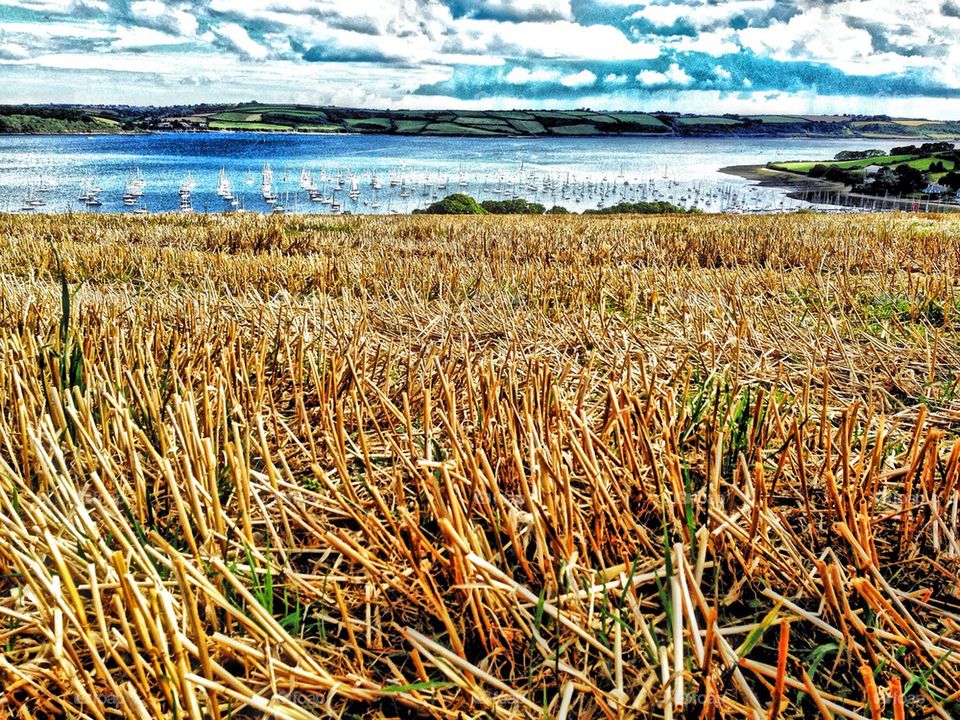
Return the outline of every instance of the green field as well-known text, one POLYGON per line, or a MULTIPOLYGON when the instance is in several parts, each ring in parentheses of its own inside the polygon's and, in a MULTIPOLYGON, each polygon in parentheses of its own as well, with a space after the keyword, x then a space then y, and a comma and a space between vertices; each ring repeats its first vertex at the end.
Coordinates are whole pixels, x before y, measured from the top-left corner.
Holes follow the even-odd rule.
POLYGON ((81 134, 118 132, 121 124, 115 120, 97 116, 87 116, 82 118, 70 119, 39 117, 27 114, 6 114, 0 116, 0 134, 81 134))
POLYGON ((925 157, 909 161, 906 165, 925 171, 929 170, 930 166, 936 162, 941 162, 947 170, 954 169, 954 162, 949 160, 945 160, 934 157, 925 157))
POLYGON ((505 111, 455 110, 377 110, 321 106, 244 103, 236 105, 205 105, 140 108, 134 106, 96 107, 63 105, 54 107, 0 104, 0 133, 77 133, 158 130, 258 130, 282 132, 313 131, 442 135, 471 135, 525 137, 552 135, 672 135, 683 137, 734 136, 755 137, 823 136, 921 140, 960 138, 960 123, 909 119, 899 120, 886 117, 796 116, 775 114, 704 116, 666 112, 655 115, 639 111, 561 110, 514 109, 505 111))
POLYGON ((231 122, 256 122, 261 121, 262 113, 232 112, 225 112, 223 113, 219 113, 211 118, 218 121, 231 122))
POLYGON ((290 126, 258 122, 228 121, 221 121, 213 120, 208 123, 210 130, 244 130, 267 131, 287 131, 291 129, 290 126))
POLYGON ((553 133, 561 135, 594 135, 599 134, 596 126, 589 124, 575 124, 573 125, 565 125, 552 128, 553 133))
POLYGON ((450 122, 440 122, 438 123, 432 123, 426 126, 423 131, 424 134, 441 135, 483 135, 494 136, 503 134, 491 130, 475 127, 461 125, 450 122))
POLYGON ((911 155, 898 155, 896 156, 884 156, 848 161, 813 161, 778 163, 773 165, 774 168, 799 173, 807 173, 816 165, 824 165, 828 167, 836 167, 842 169, 861 169, 873 165, 899 165, 904 164, 925 171, 936 162, 942 162, 948 171, 955 167, 954 161, 941 159, 933 156, 918 157, 911 155))
POLYGON ((324 124, 306 124, 302 125, 298 125, 296 130, 306 132, 315 132, 334 133, 342 131, 342 127, 338 125, 324 124))
POLYGON ((793 123, 804 122, 804 118, 793 116, 769 115, 756 115, 752 116, 748 116, 749 119, 758 120, 765 123, 793 123))
POLYGON ((531 120, 535 119, 535 115, 527 112, 499 112, 497 116, 510 120, 531 120))
POLYGON ((311 119, 327 119, 327 114, 321 111, 284 109, 282 110, 275 110, 265 111, 265 114, 272 114, 311 119))
MULTIPOLYGON (((896 156, 882 156, 846 161, 834 161, 830 160, 777 163, 772 166, 776 169, 781 169, 792 172, 807 173, 816 165, 825 165, 829 167, 836 167, 842 169, 861 169, 873 165, 892 165, 908 162, 912 164, 919 161, 912 155, 898 155, 896 156)), ((924 158, 929 161, 927 165, 933 162, 934 158, 924 158)))
POLYGON ((956 151, 946 149, 949 145, 938 147, 932 145, 925 148, 914 146, 900 149, 917 151, 912 154, 885 155, 849 160, 830 160, 770 163, 769 168, 838 183, 850 188, 856 194, 883 195, 890 193, 907 197, 922 197, 928 183, 941 182, 948 188, 956 189, 955 179, 952 175, 958 167, 956 151), (886 176, 870 174, 861 171, 870 166, 879 166, 895 169, 893 174, 886 176), (943 170, 930 171, 934 164, 942 165, 943 170), (899 168, 911 168, 914 172, 901 172, 899 168))
POLYGON ((465 115, 461 115, 456 118, 455 122, 462 124, 477 125, 491 125, 504 126, 508 124, 505 119, 498 117, 477 116, 465 115))
POLYGON ((414 134, 418 133, 425 128, 428 123, 422 120, 413 120, 399 119, 395 121, 395 125, 397 132, 407 134, 414 134))
POLYGON ((393 124, 391 120, 387 118, 375 117, 363 118, 354 118, 346 119, 345 122, 349 127, 378 127, 386 129, 392 128, 393 124))
POLYGON ((678 122, 685 125, 738 125, 742 122, 730 118, 706 116, 700 117, 683 117, 677 118, 678 122))
POLYGON ((546 133, 546 130, 540 122, 533 120, 520 120, 514 119, 510 121, 510 125, 522 132, 526 134, 539 135, 546 133))
POLYGON ((611 113, 609 116, 620 122, 647 125, 658 127, 667 127, 662 121, 651 115, 639 113, 611 113))

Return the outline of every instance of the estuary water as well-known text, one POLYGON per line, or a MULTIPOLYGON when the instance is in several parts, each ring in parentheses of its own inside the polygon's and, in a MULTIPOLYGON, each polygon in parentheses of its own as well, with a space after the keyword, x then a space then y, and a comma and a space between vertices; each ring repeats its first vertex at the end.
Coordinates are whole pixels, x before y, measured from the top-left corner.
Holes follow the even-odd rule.
POLYGON ((520 198, 579 211, 624 202, 662 200, 711 212, 769 212, 802 208, 806 203, 786 197, 785 189, 756 186, 749 181, 718 172, 722 167, 791 160, 832 158, 840 150, 876 148, 887 150, 897 142, 829 139, 589 137, 537 138, 413 137, 378 135, 309 135, 229 132, 75 136, 0 136, 0 212, 169 212, 406 213, 457 191, 482 199, 520 198))

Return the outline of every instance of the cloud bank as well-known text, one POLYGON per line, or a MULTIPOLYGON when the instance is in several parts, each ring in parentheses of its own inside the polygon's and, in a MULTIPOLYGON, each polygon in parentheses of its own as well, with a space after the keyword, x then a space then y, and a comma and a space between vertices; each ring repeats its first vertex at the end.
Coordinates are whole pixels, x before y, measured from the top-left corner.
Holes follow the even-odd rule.
POLYGON ((223 0, 0 0, 0 68, 7 102, 95 102, 153 104, 259 100, 381 107, 590 107, 610 109, 676 109, 693 112, 832 112, 960 118, 960 1, 790 0, 223 0))

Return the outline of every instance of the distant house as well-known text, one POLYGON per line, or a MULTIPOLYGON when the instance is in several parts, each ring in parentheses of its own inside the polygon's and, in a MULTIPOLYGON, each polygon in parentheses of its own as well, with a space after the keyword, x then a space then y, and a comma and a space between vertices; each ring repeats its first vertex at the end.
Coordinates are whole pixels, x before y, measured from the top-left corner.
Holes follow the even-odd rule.
POLYGON ((885 166, 873 164, 863 168, 863 173, 865 177, 873 177, 877 175, 881 170, 885 169, 885 166))
POLYGON ((941 184, 932 182, 925 188, 921 191, 925 194, 932 195, 941 195, 948 192, 949 188, 941 184))

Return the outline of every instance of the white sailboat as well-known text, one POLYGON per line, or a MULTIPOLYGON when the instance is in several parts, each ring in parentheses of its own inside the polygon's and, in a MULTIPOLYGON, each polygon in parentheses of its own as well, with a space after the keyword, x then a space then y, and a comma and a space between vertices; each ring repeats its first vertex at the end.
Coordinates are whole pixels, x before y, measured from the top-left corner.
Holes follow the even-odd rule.
POLYGON ((124 204, 130 206, 135 205, 140 197, 143 195, 143 188, 145 183, 140 183, 136 177, 129 177, 126 183, 122 199, 124 204))
POLYGON ((261 193, 265 202, 272 204, 276 202, 277 198, 272 190, 273 172, 270 167, 269 163, 265 163, 262 172, 261 193))
POLYGON ((300 186, 308 192, 316 190, 316 187, 312 178, 312 176, 308 169, 304 167, 301 171, 300 180, 300 186))
POLYGON ((131 186, 137 190, 141 195, 143 190, 147 184, 147 180, 143 176, 140 168, 138 166, 135 171, 135 175, 131 182, 131 186))
POLYGON ((179 187, 180 192, 186 192, 188 193, 194 189, 196 185, 196 182, 190 170, 187 174, 181 183, 179 187))
POLYGON ((231 184, 225 173, 225 168, 222 167, 220 173, 216 191, 218 196, 227 201, 233 201, 233 196, 231 184))

